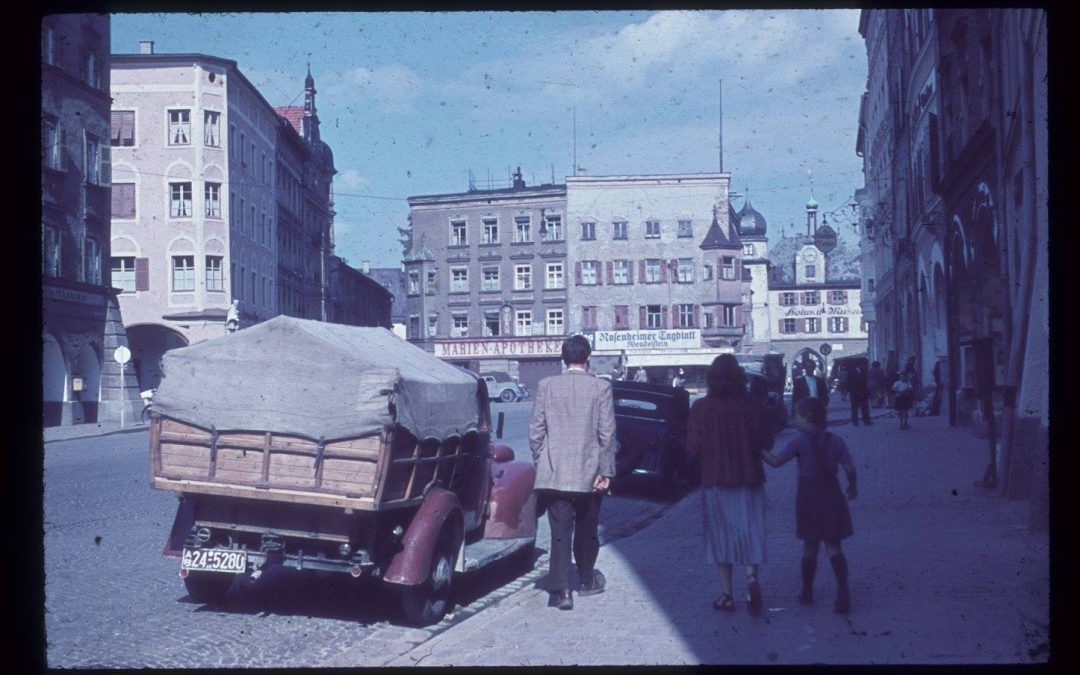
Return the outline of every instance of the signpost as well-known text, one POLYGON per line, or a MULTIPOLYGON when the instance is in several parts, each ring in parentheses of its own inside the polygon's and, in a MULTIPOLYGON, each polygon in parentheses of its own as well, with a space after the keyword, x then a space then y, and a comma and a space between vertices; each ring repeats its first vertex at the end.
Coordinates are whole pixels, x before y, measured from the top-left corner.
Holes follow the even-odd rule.
POLYGON ((832 349, 831 344, 827 343, 823 343, 819 348, 819 352, 823 355, 824 359, 823 366, 823 371, 822 376, 828 379, 829 375, 827 357, 831 353, 832 349))
POLYGON ((130 361, 131 355, 130 349, 126 346, 120 345, 113 351, 113 358, 121 366, 121 394, 120 417, 120 426, 124 429, 124 408, 126 404, 125 379, 125 374, 126 364, 130 361))

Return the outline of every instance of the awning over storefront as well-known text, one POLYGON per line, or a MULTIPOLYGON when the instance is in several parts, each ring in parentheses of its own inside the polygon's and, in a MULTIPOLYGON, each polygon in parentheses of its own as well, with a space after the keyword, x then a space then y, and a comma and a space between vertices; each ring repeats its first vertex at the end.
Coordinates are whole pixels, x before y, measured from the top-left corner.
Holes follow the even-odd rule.
POLYGON ((624 365, 628 367, 637 367, 642 366, 651 367, 668 366, 672 367, 692 365, 708 366, 721 353, 733 353, 733 348, 717 348, 708 350, 677 352, 639 353, 628 352, 625 357, 626 361, 624 365))

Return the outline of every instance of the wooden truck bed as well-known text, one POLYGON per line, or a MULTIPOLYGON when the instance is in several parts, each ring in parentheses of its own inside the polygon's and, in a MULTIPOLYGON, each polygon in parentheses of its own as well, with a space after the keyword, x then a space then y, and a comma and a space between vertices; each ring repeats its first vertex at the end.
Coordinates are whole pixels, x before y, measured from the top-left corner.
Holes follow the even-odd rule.
POLYGON ((152 486, 164 490, 368 510, 376 510, 414 505, 422 500, 424 488, 435 479, 452 490, 468 479, 470 464, 478 459, 480 435, 475 432, 442 440, 417 443, 412 435, 399 428, 376 435, 339 440, 323 444, 302 437, 249 430, 219 432, 157 415, 151 421, 150 440, 152 486))

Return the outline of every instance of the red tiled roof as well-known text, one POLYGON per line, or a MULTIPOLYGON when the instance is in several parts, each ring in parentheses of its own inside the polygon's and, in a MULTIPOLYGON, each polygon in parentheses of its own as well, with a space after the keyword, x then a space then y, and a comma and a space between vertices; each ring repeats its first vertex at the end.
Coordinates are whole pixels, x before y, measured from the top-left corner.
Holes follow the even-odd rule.
POLYGON ((304 116, 304 110, 303 106, 282 106, 273 108, 277 114, 288 121, 298 134, 302 134, 302 120, 304 116))

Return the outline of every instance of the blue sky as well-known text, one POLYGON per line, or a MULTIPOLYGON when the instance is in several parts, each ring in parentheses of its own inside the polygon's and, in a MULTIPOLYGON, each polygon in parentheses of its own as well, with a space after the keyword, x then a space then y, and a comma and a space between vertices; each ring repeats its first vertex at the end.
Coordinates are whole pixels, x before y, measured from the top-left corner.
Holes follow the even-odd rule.
POLYGON ((811 169, 817 200, 845 237, 854 239, 849 201, 861 182, 861 160, 854 154, 859 102, 866 80, 866 51, 858 31, 858 10, 631 11, 186 14, 112 14, 112 52, 135 53, 140 39, 154 40, 156 53, 201 53, 232 59, 272 105, 301 104, 307 62, 315 79, 322 136, 335 154, 336 252, 355 266, 368 259, 374 267, 394 267, 401 262, 397 228, 407 224, 407 196, 466 191, 470 168, 479 188, 508 179, 508 169, 520 165, 527 183, 560 182, 573 171, 573 114, 577 120, 577 163, 590 175, 709 172, 718 168, 718 80, 723 80, 724 169, 732 174, 732 189, 749 193, 754 207, 768 219, 771 239, 792 223, 803 229, 811 169))

